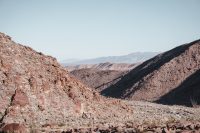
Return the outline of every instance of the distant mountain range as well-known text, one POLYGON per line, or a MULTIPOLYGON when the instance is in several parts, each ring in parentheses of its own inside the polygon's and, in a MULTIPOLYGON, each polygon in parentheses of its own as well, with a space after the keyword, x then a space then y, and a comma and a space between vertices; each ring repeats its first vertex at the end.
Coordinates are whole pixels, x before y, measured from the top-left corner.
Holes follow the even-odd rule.
POLYGON ((89 64, 73 65, 68 66, 64 67, 69 71, 72 71, 82 69, 89 69, 104 70, 110 70, 123 71, 127 71, 132 69, 136 66, 140 64, 140 63, 133 64, 121 63, 114 63, 104 62, 106 63, 93 64, 89 64))
POLYGON ((134 52, 136 53, 127 54, 129 55, 115 56, 101 57, 92 59, 78 60, 75 59, 71 60, 73 59, 68 59, 61 62, 62 64, 66 66, 71 65, 89 64, 96 64, 108 62, 113 63, 135 63, 142 62, 151 58, 157 55, 158 54, 160 53, 158 52, 134 52))

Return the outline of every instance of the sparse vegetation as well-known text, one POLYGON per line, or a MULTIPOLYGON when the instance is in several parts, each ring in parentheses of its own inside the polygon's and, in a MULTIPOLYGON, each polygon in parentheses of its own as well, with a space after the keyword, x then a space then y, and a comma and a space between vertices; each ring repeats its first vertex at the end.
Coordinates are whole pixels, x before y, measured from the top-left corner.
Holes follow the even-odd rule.
POLYGON ((67 124, 64 123, 61 123, 57 126, 62 127, 63 127, 67 124))
POLYGON ((199 106, 197 100, 195 100, 195 99, 191 97, 190 100, 190 101, 192 105, 192 107, 197 108, 199 108, 200 106, 200 104, 199 106))

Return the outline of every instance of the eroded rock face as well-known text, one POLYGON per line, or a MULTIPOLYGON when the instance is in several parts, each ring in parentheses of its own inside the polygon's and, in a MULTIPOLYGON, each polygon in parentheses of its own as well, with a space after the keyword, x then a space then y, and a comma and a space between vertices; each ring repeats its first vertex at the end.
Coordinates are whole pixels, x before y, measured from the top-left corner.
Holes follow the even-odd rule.
POLYGON ((68 127, 76 127, 90 125, 92 120, 96 120, 101 123, 108 119, 112 118, 112 120, 126 117, 131 114, 127 110, 123 108, 125 103, 118 101, 117 104, 112 104, 117 100, 108 100, 99 95, 99 94, 69 75, 68 71, 57 62, 55 58, 45 55, 30 48, 14 42, 4 34, 1 34, 0 47, 0 125, 8 125, 4 127, 0 127, 0 131, 7 130, 11 131, 11 132, 17 128, 21 129, 20 125, 24 125, 26 127, 35 129, 48 127, 52 128, 57 127, 60 125, 64 125, 68 127))
MULTIPOLYGON (((93 92, 87 87, 80 83, 75 79, 69 76, 67 71, 57 63, 56 59, 52 57, 43 55, 43 54, 35 51, 28 47, 23 46, 19 44, 14 43, 11 38, 1 33, 0 36, 0 115, 1 123, 19 123, 31 125, 35 125, 40 126, 47 123, 61 123, 67 119, 67 117, 76 116, 81 116, 83 111, 82 107, 82 103, 86 103, 90 101, 95 101, 93 92)), ((96 98, 100 95, 95 95, 96 98)))
MULTIPOLYGON (((102 94, 109 96, 128 99, 136 100, 155 101, 159 101, 159 99, 162 99, 162 103, 169 104, 181 104, 191 106, 191 102, 189 97, 193 98, 193 94, 195 94, 195 97, 200 97, 199 89, 190 89, 190 87, 194 87, 192 81, 187 83, 188 88, 180 89, 180 87, 183 83, 200 69, 200 41, 199 40, 183 45, 173 49, 169 51, 159 55, 143 63, 131 71, 126 75, 118 82, 114 85, 104 90, 102 94), (161 98, 177 88, 181 91, 186 93, 186 95, 180 95, 179 91, 175 91, 178 93, 173 93, 174 97, 168 96, 168 98, 163 98, 161 98), (175 100, 178 98, 183 100, 183 102, 175 100)), ((200 82, 199 80, 194 82, 200 82)), ((196 99, 199 103, 199 99, 196 99)), ((194 79, 199 79, 198 77, 194 79)))

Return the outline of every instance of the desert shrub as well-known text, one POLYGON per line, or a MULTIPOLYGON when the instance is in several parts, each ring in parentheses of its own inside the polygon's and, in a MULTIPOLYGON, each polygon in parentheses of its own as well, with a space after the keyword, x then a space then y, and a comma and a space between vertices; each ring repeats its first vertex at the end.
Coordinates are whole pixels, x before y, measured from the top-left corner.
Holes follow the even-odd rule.
POLYGON ((190 100, 190 101, 192 105, 192 107, 196 108, 200 107, 198 104, 197 100, 195 100, 195 99, 191 97, 190 100))

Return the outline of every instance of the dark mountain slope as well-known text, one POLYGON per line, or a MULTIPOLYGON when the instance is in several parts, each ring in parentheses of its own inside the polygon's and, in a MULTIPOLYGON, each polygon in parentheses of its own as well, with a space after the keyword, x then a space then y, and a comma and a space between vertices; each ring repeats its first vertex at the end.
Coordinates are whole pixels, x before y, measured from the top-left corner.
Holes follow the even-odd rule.
POLYGON ((119 98, 150 101, 155 101, 159 99, 163 96, 168 93, 175 88, 181 85, 181 83, 200 68, 200 40, 198 40, 188 44, 184 44, 169 51, 159 55, 145 62, 138 66, 123 77, 120 81, 101 92, 104 95, 119 98))
POLYGON ((163 96, 157 101, 155 102, 159 103, 171 105, 181 105, 194 106, 194 107, 199 105, 200 103, 200 70, 198 70, 184 81, 180 86, 174 89, 168 93, 163 96))

